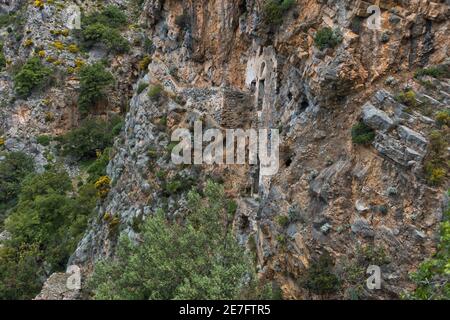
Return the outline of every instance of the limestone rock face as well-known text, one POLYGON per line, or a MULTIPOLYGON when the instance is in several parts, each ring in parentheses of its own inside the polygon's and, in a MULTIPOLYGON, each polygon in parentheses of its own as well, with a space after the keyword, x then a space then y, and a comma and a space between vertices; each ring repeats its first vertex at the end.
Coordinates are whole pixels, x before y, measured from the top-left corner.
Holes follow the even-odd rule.
MULTIPOLYGON (((110 0, 129 14, 133 24, 121 32, 132 44, 129 54, 110 55, 101 47, 95 48, 82 57, 87 64, 109 58, 108 68, 116 78, 116 85, 92 116, 104 118, 121 111, 125 116, 125 128, 115 142, 107 173, 112 180, 111 192, 99 205, 88 229, 68 262, 80 266, 87 277, 99 259, 114 256, 118 237, 124 234, 139 244, 139 225, 162 207, 173 220, 186 214, 186 190, 169 193, 164 187, 165 182, 177 179, 187 186, 201 186, 209 177, 223 182, 229 196, 236 200, 238 207, 233 226, 240 243, 256 253, 260 277, 278 283, 286 299, 348 299, 357 289, 360 299, 398 298, 402 292, 412 286, 408 274, 435 251, 437 234, 447 199, 448 176, 441 186, 428 185, 424 168, 430 155, 431 133, 443 127, 436 119, 436 112, 450 109, 450 84, 448 76, 414 78, 414 71, 435 65, 448 71, 449 1, 350 1, 298 0, 284 14, 279 25, 266 22, 262 0, 219 0, 201 1, 145 0, 137 10, 128 6, 128 1, 110 0), (191 129, 199 119, 205 128, 280 129, 280 168, 274 176, 262 176, 258 165, 176 166, 171 161, 168 151, 172 131, 179 128, 191 129), (302 287, 301 281, 306 271, 323 252, 328 252, 336 263, 335 272, 343 277, 340 291, 321 298, 302 287), (364 271, 373 258, 367 248, 385 252, 386 259, 382 259, 383 291, 365 290, 365 278, 356 283, 345 278, 346 271, 354 267, 364 271), (351 127, 361 120, 374 130, 375 138, 369 146, 353 145, 351 127), (315 42, 316 32, 326 27, 333 29, 341 41, 320 51, 315 42), (379 2, 381 17, 381 30, 369 29, 367 7, 379 2), (158 101, 149 97, 147 88, 138 90, 141 83, 162 86, 165 93, 158 101), (399 99, 399 95, 410 90, 415 92, 412 102, 399 99), (118 217, 118 228, 111 228, 107 216, 118 217), (146 70, 140 70, 139 63, 147 55, 150 59, 146 70), (279 224, 281 215, 288 222, 279 224)), ((12 75, 3 70, 0 74, 0 133, 7 151, 22 150, 33 156, 42 171, 49 162, 52 149, 37 144, 36 137, 43 134, 58 136, 78 126, 81 117, 77 108, 78 79, 75 74, 61 77, 59 86, 35 92, 27 99, 15 99, 12 75)), ((77 55, 66 50, 59 52, 52 44, 55 40, 52 30, 65 28, 57 7, 49 6, 42 11, 30 5, 24 9, 24 30, 31 30, 32 49, 7 34, 3 51, 6 58, 24 61, 35 54, 35 49, 45 48, 47 56, 57 56, 61 63, 60 72, 75 66, 77 55)), ((48 299, 78 298, 63 290, 64 275, 58 273, 49 279, 39 298, 48 299)), ((17 11, 21 2, 12 0, 0 5, 0 12, 17 11)), ((93 10, 96 1, 77 1, 86 10, 93 10)), ((81 169, 72 163, 65 163, 75 177, 81 169)), ((63 43, 77 42, 76 37, 70 33, 63 43)))

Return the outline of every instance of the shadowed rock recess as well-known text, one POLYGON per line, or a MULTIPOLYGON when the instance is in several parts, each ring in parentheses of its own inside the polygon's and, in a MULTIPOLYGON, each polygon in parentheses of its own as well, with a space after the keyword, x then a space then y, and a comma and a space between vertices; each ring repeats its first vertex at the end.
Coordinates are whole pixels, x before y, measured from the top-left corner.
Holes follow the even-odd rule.
POLYGON ((38 1, 13 0, 0 2, 0 273, 0 299, 171 299, 175 298, 376 299, 450 299, 449 236, 450 69, 449 46, 450 1, 351 0, 177 0, 38 1), (176 165, 171 161, 172 131, 185 127, 193 132, 195 121, 202 121, 203 129, 278 129, 280 133, 280 168, 274 176, 261 176, 259 164, 229 165, 176 165), (219 236, 222 231, 243 258, 228 270, 224 258, 212 258, 222 252, 207 242, 205 249, 194 247, 219 236), (184 241, 174 243, 174 254, 149 241, 159 235, 162 242, 189 228, 212 233, 204 239, 195 233, 182 238, 193 243, 192 253, 178 252, 184 241), (366 286, 369 265, 381 267, 381 289, 371 290, 366 286), (66 267, 77 265, 81 271, 81 289, 68 289, 66 267), (67 27, 69 5, 80 7, 81 29, 67 27), (381 28, 369 28, 372 15, 366 8, 380 6, 381 28), (197 217, 199 213, 214 213, 215 221, 197 217), (221 276, 234 272, 234 284, 221 276), (165 225, 154 230, 154 220, 165 225), (181 283, 168 282, 179 277, 181 283))

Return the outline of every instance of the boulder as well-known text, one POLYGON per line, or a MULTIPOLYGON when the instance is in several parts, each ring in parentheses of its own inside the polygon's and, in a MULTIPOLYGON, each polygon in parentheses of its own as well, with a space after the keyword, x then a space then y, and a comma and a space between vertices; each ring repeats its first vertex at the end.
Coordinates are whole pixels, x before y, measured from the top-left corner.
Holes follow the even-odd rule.
POLYGON ((372 104, 368 102, 363 107, 363 111, 362 115, 364 123, 370 127, 375 130, 386 131, 390 130, 394 126, 394 122, 386 113, 372 105, 372 104))
POLYGON ((405 126, 399 126, 398 128, 398 132, 400 137, 406 145, 413 147, 413 148, 416 147, 423 151, 427 149, 428 142, 426 138, 419 133, 405 126))

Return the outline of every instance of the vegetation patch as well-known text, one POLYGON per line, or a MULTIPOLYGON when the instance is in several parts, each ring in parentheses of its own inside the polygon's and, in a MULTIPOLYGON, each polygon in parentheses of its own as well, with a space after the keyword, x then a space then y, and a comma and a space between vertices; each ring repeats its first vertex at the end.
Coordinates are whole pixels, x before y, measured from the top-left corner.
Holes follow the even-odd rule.
POLYGON ((159 84, 157 85, 155 85, 151 86, 148 92, 148 95, 151 99, 152 100, 156 101, 160 99, 162 97, 164 90, 163 86, 159 84))
POLYGON ((336 292, 339 288, 340 282, 338 278, 333 271, 334 263, 331 257, 328 253, 323 253, 318 260, 313 262, 303 278, 300 282, 303 287, 311 291, 312 293, 320 295, 325 295, 330 294, 336 292))
POLYGON ((20 190, 20 186, 23 180, 26 176, 34 171, 34 160, 22 152, 13 152, 11 153, 7 153, 4 160, 0 161, 0 223, 2 223, 6 215, 7 211, 15 206, 20 190))
POLYGON ((267 25, 281 25, 283 21, 283 17, 286 12, 295 4, 295 0, 266 0, 263 6, 263 18, 267 25))
POLYGON ((448 169, 449 163, 447 160, 446 156, 448 144, 448 135, 447 133, 436 130, 431 133, 429 137, 430 143, 429 154, 425 163, 425 171, 427 179, 429 184, 436 186, 441 184, 445 179, 448 173, 448 169))
POLYGON ((64 272, 69 256, 73 253, 87 226, 87 222, 93 211, 96 202, 95 191, 89 185, 74 192, 70 178, 66 173, 55 169, 39 174, 32 174, 27 176, 22 183, 16 206, 5 221, 5 228, 11 235, 10 239, 2 243, 0 250, 0 299, 33 299, 41 289, 44 279, 53 272, 64 272))
POLYGON ((366 125, 364 122, 360 121, 352 127, 351 133, 352 135, 352 139, 353 143, 357 144, 366 145, 370 145, 373 141, 375 138, 375 131, 366 125))
POLYGON ((334 30, 329 27, 325 27, 317 31, 314 38, 315 45, 321 50, 323 50, 327 48, 334 48, 341 43, 343 39, 341 34, 338 30, 334 30))
POLYGON ((16 93, 19 97, 26 98, 31 95, 32 91, 39 88, 42 89, 46 85, 50 83, 51 79, 52 70, 49 68, 44 66, 38 57, 33 57, 26 62, 20 69, 14 77, 14 84, 16 93))
POLYGON ((449 78, 450 76, 450 67, 445 65, 441 65, 439 66, 435 66, 428 68, 420 69, 415 72, 414 76, 417 80, 418 79, 424 76, 430 76, 437 79, 445 78, 449 78))
MULTIPOLYGON (((444 220, 441 224, 440 233, 440 240, 437 251, 432 257, 421 264, 416 272, 411 274, 411 279, 413 280, 417 287, 413 292, 406 295, 404 298, 416 300, 450 300, 450 284, 448 280, 450 273, 450 208, 449 206, 444 214, 444 220)), ((448 195, 450 196, 450 191, 448 191, 448 195)))
POLYGON ((83 28, 81 32, 83 45, 88 49, 99 43, 105 45, 107 49, 115 53, 122 53, 127 52, 130 48, 129 42, 120 35, 120 28, 126 26, 128 22, 126 15, 117 6, 110 5, 101 11, 82 17, 82 24, 83 28))
POLYGON ((113 129, 117 124, 122 122, 121 117, 114 117, 109 121, 91 119, 84 121, 79 127, 56 139, 59 143, 59 147, 61 155, 66 156, 70 156, 78 160, 85 160, 96 159, 98 152, 112 146, 115 137, 113 129))
POLYGON ((203 196, 193 191, 189 192, 188 201, 189 213, 184 223, 180 224, 168 220, 162 210, 158 210, 155 216, 147 218, 141 229, 141 243, 136 245, 124 235, 120 239, 115 259, 101 261, 97 264, 89 285, 95 299, 122 299, 137 300, 160 299, 267 299, 273 296, 270 286, 259 285, 252 258, 238 242, 226 221, 227 217, 226 204, 227 199, 222 186, 208 181, 203 196))
POLYGON ((81 67, 80 72, 80 89, 78 101, 78 105, 81 112, 84 114, 88 113, 89 109, 93 107, 101 100, 105 97, 105 92, 108 87, 114 82, 114 77, 110 72, 106 70, 103 64, 99 62, 94 64, 81 67))

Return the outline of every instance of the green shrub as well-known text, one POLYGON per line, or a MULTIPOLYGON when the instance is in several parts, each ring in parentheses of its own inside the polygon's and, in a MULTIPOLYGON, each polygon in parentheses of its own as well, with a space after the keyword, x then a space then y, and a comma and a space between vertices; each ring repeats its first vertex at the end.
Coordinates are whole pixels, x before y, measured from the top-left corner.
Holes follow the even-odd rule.
POLYGON ((140 82, 137 89, 137 94, 140 94, 149 86, 148 83, 142 82, 140 82))
POLYGON ((339 287, 339 280, 333 272, 334 263, 331 257, 328 253, 323 253, 317 261, 313 262, 310 267, 307 271, 304 277, 301 281, 301 285, 305 288, 316 294, 320 295, 324 295, 333 293, 337 291, 339 287))
POLYGON ((365 145, 370 145, 375 138, 375 131, 373 130, 364 123, 363 122, 359 122, 353 126, 351 131, 352 135, 352 139, 353 143, 365 145))
POLYGON ((11 235, 10 239, 6 241, 0 249, 0 299, 31 299, 41 290, 45 274, 65 270, 67 261, 81 238, 86 227, 89 218, 95 206, 96 200, 95 195, 89 187, 83 188, 76 196, 68 196, 73 192, 71 180, 65 172, 59 171, 48 171, 41 174, 30 175, 23 181, 17 205, 5 222, 5 228, 11 235))
POLYGON ((416 70, 414 77, 418 79, 424 76, 430 76, 438 79, 443 78, 449 78, 450 76, 450 69, 448 65, 444 65, 440 66, 436 66, 428 68, 416 70))
POLYGON ((12 13, 10 14, 0 14, 0 28, 3 28, 10 25, 14 22, 14 14, 12 13))
POLYGON ((50 143, 52 139, 50 136, 44 135, 40 135, 42 136, 38 136, 36 140, 37 140, 37 143, 43 146, 48 146, 50 143))
POLYGON ((435 117, 435 119, 438 125, 441 126, 450 126, 450 110, 445 110, 438 112, 435 117))
POLYGON ((277 216, 276 221, 277 219, 277 222, 280 226, 284 228, 288 226, 290 222, 288 217, 283 215, 279 215, 281 216, 277 216))
POLYGON ((416 107, 417 105, 416 93, 412 90, 408 90, 403 92, 402 92, 396 96, 396 100, 401 103, 406 105, 410 107, 416 107))
POLYGON ((263 6, 263 18, 266 24, 273 25, 280 25, 283 21, 283 15, 295 4, 295 0, 266 0, 263 6))
POLYGON ((32 158, 21 152, 14 152, 10 153, 7 153, 4 160, 0 162, 0 224, 2 223, 8 210, 15 206, 20 189, 20 186, 23 180, 26 176, 34 171, 34 162, 32 158))
POLYGON ((144 50, 146 53, 150 53, 153 49, 153 41, 150 39, 149 38, 145 38, 144 43, 144 50))
POLYGON ((334 30, 328 27, 321 28, 323 29, 318 30, 316 34, 315 33, 314 41, 317 47, 321 50, 325 49, 326 48, 333 48, 335 47, 342 42, 342 36, 338 30, 334 30))
POLYGON ((44 85, 49 83, 51 79, 52 70, 44 66, 39 58, 33 57, 26 62, 17 73, 14 77, 14 84, 16 93, 20 97, 26 98, 31 94, 34 89, 40 88, 43 89, 44 85))
POLYGON ((178 193, 183 187, 182 182, 179 180, 175 179, 165 184, 165 190, 168 194, 172 195, 178 193))
POLYGON ((107 49, 115 53, 124 53, 129 51, 130 47, 129 43, 120 33, 119 28, 126 26, 129 21, 123 11, 116 6, 110 5, 105 8, 100 12, 96 12, 82 18, 82 29, 81 34, 84 47, 88 49, 98 43, 105 45, 107 49))
POLYGON ((119 121, 113 126, 112 131, 113 136, 118 136, 122 131, 125 124, 124 120, 120 119, 122 120, 119 121))
POLYGON ((109 50, 115 53, 124 53, 129 51, 130 47, 129 43, 126 39, 121 36, 119 31, 103 24, 95 23, 88 26, 82 30, 82 37, 83 45, 88 49, 94 46, 95 44, 100 43, 104 44, 107 48, 109 50))
POLYGON ((426 176, 429 184, 436 186, 441 184, 445 179, 447 175, 449 163, 446 157, 446 152, 448 145, 448 137, 440 131, 436 130, 430 134, 429 138, 430 142, 429 153, 424 167, 426 176))
POLYGON ((80 71, 80 91, 78 100, 78 104, 79 108, 82 113, 87 113, 91 107, 95 106, 95 104, 105 97, 105 91, 114 81, 114 77, 110 72, 106 70, 103 64, 97 62, 96 64, 83 66, 80 71))
POLYGON ((158 84, 158 85, 151 86, 148 92, 148 96, 153 100, 157 100, 160 98, 161 98, 163 91, 164 90, 162 86, 158 84))
POLYGON ((97 24, 95 23, 101 24, 107 26, 111 28, 120 28, 126 26, 128 22, 128 20, 124 10, 122 10, 116 6, 112 5, 109 5, 99 12, 95 12, 89 15, 82 17, 82 24, 88 25, 97 24))
POLYGON ((110 155, 111 149, 107 147, 87 169, 87 174, 88 172, 89 176, 87 181, 92 184, 99 180, 99 178, 103 176, 107 176, 106 168, 109 163, 110 159, 110 155))
MULTIPOLYGON (((411 274, 411 278, 417 286, 414 291, 406 295, 406 298, 416 300, 450 300, 450 283, 447 281, 450 273, 450 208, 449 206, 444 214, 444 220, 441 224, 440 239, 437 252, 433 256, 433 257, 423 262, 419 267, 417 271, 411 274)), ((450 197, 450 190, 448 194, 450 197)))
POLYGON ((90 119, 85 121, 77 128, 58 138, 60 144, 61 154, 64 156, 71 156, 79 160, 95 159, 97 155, 97 151, 106 149, 108 147, 112 146, 114 138, 114 134, 112 128, 114 128, 121 119, 119 118, 108 122, 100 120, 96 120, 90 119))
POLYGON ((3 70, 6 66, 6 60, 5 56, 3 52, 3 44, 4 43, 0 42, 0 72, 3 71, 3 70))
POLYGON ((189 214, 183 224, 168 222, 161 210, 154 216, 147 218, 142 228, 141 241, 138 246, 124 236, 120 239, 115 259, 101 261, 96 265, 94 273, 89 283, 95 299, 117 299, 138 300, 161 299, 237 299, 242 297, 253 298, 257 296, 262 299, 267 297, 256 290, 256 275, 251 258, 244 248, 240 246, 226 223, 227 215, 225 208, 227 199, 223 189, 220 185, 208 182, 202 198, 197 192, 190 192, 188 198, 189 214))

